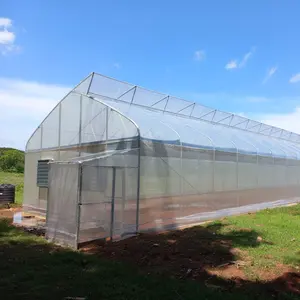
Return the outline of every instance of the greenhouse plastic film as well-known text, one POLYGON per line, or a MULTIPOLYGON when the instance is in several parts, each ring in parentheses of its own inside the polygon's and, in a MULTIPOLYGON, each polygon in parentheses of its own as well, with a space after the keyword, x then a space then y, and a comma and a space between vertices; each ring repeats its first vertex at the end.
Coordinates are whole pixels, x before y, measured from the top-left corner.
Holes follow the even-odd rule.
POLYGON ((49 194, 47 212, 46 237, 50 240, 60 244, 67 245, 74 248, 77 248, 78 210, 79 184, 79 164, 59 164, 53 163, 50 164, 49 179, 49 194))

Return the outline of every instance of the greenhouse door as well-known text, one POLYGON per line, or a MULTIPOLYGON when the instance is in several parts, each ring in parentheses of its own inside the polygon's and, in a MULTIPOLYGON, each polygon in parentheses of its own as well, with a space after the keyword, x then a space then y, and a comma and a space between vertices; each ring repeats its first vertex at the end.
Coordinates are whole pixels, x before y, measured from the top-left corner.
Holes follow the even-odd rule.
POLYGON ((79 207, 80 222, 79 231, 79 243, 105 238, 116 240, 137 232, 137 168, 82 164, 81 177, 81 189, 79 207))
POLYGON ((73 248, 77 248, 78 214, 79 188, 80 168, 80 164, 56 163, 52 163, 49 165, 48 196, 46 223, 46 237, 53 242, 69 246, 73 248))

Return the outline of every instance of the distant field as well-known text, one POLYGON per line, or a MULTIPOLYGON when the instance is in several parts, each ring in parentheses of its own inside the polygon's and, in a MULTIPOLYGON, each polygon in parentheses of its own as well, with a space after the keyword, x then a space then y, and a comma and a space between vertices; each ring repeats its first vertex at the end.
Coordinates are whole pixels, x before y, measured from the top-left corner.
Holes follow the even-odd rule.
POLYGON ((13 173, 0 171, 0 184, 6 183, 8 184, 12 184, 16 186, 16 195, 15 202, 18 204, 22 204, 23 198, 23 188, 24 184, 23 182, 24 178, 24 174, 20 173, 13 173))

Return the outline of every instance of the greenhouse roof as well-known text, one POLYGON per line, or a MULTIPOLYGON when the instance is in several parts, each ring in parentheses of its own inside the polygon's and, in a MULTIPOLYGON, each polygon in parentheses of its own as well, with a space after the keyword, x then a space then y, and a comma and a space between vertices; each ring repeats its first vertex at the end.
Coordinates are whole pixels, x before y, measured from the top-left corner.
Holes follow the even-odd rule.
POLYGON ((58 106, 49 114, 29 140, 26 149, 30 151, 69 146, 73 144, 97 143, 115 139, 135 137, 139 135, 143 140, 160 142, 194 148, 219 150, 225 152, 234 152, 280 158, 300 159, 300 135, 295 133, 271 126, 233 114, 224 112, 195 103, 164 94, 147 90, 138 86, 116 80, 96 73, 92 73, 78 85, 61 101, 63 114, 58 110, 58 106), (103 109, 108 106, 115 112, 111 118, 105 116, 103 109), (105 136, 106 129, 105 120, 109 123, 109 137, 105 136), (82 125, 82 138, 79 139, 79 131, 78 122, 82 125), (63 126, 63 137, 59 135, 59 126, 63 126), (51 131, 45 139, 41 138, 41 134, 45 135, 51 131), (78 101, 80 97, 84 102, 80 106, 78 101), (84 116, 84 120, 79 121, 79 115, 84 116), (68 115, 75 118, 67 118, 68 115))
POLYGON ((292 132, 268 125, 233 114, 224 112, 195 103, 164 94, 148 90, 135 85, 119 81, 93 72, 73 90, 87 95, 110 106, 132 120, 139 127, 141 138, 146 139, 164 141, 170 143, 179 143, 184 146, 198 147, 203 149, 212 148, 217 150, 278 157, 300 159, 300 135, 292 132))
POLYGON ((83 93, 96 96, 102 96, 102 99, 112 99, 120 103, 126 103, 143 108, 151 109, 153 111, 162 112, 192 120, 200 120, 215 124, 219 124, 227 127, 231 127, 251 132, 295 142, 300 142, 300 135, 277 127, 272 126, 231 113, 225 112, 196 103, 178 98, 165 94, 149 90, 144 88, 95 73, 92 73, 73 90, 83 93))

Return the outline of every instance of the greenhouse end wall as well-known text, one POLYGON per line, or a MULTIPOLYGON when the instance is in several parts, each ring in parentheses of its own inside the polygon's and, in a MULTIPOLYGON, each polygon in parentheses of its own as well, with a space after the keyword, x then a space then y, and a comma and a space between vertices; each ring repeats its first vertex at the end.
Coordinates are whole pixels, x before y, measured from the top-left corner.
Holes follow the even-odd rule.
MULTIPOLYGON (((199 107, 181 100, 172 108, 168 97, 155 93, 151 108, 144 105, 153 93, 127 84, 123 86, 116 81, 110 90, 108 86, 111 79, 104 79, 105 85, 101 85, 102 92, 98 90, 99 79, 95 75, 70 92, 53 110, 41 124, 29 140, 26 148, 25 161, 24 205, 26 210, 47 214, 48 238, 59 242, 64 241, 71 246, 93 239, 116 236, 120 238, 141 231, 157 231, 184 226, 219 217, 299 201, 300 191, 300 144, 296 141, 297 135, 290 134, 291 140, 255 133, 221 124, 216 124, 206 120, 199 120, 190 116, 200 111, 199 107), (40 161, 48 161, 50 170, 47 185, 38 186, 39 168, 40 161), (194 109, 188 116, 179 114, 185 107, 194 109)), ((260 125, 261 130, 266 130, 267 125, 260 125)), ((204 112, 212 112, 205 107, 204 112)))
POLYGON ((104 152, 112 152, 124 149, 138 148, 138 137, 139 133, 137 127, 129 120, 118 112, 106 105, 88 97, 71 91, 50 113, 33 134, 27 143, 25 157, 25 169, 24 192, 23 206, 25 210, 43 214, 46 214, 48 193, 46 188, 37 185, 37 174, 38 162, 41 160, 47 160, 50 162, 60 161, 67 162, 100 154, 104 152))

